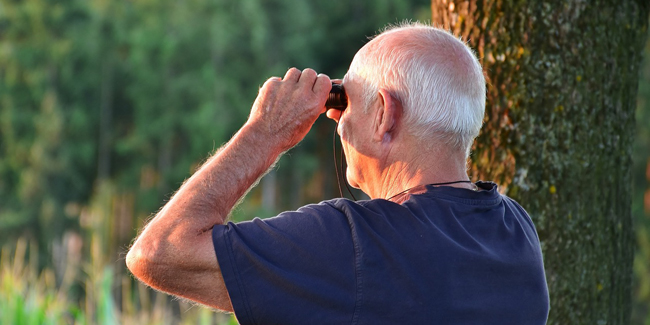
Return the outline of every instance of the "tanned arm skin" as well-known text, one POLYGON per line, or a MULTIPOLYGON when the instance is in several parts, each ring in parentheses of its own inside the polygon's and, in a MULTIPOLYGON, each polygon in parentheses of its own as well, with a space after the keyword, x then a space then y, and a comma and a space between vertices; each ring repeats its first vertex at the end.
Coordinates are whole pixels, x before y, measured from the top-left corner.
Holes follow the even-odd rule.
POLYGON ((293 68, 288 70, 284 78, 270 78, 261 88, 248 120, 233 138, 215 154, 193 175, 184 183, 173 197, 147 225, 133 244, 126 257, 127 268, 141 281, 156 289, 219 309, 232 312, 233 308, 220 270, 211 239, 211 230, 214 225, 224 224, 233 207, 257 181, 277 160, 279 156, 302 140, 320 114, 325 112, 324 105, 332 84, 328 76, 320 75, 310 69, 302 71, 293 68))

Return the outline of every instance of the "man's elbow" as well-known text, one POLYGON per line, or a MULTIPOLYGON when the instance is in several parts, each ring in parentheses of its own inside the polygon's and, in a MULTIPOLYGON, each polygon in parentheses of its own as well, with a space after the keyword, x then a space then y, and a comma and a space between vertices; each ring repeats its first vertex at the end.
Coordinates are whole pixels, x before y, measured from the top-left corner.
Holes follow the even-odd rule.
POLYGON ((138 248, 134 245, 128 250, 126 257, 126 265, 130 272, 138 279, 142 281, 143 277, 142 274, 146 268, 145 266, 146 262, 141 253, 140 253, 138 248))
POLYGON ((155 271, 161 269, 156 266, 156 262, 150 257, 146 255, 136 242, 129 250, 126 256, 126 265, 130 272, 139 280, 150 286, 155 286, 155 279, 159 278, 162 276, 155 271))

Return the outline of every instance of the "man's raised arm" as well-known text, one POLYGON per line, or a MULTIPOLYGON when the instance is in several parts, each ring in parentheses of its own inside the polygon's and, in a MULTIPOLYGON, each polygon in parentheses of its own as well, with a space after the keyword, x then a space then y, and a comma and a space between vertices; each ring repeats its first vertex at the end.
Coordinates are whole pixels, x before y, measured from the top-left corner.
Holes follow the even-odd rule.
POLYGON ((275 77, 267 80, 261 89, 252 109, 248 120, 229 142, 219 150, 191 177, 184 183, 173 197, 145 227, 128 252, 126 259, 127 266, 138 279, 154 288, 219 309, 232 311, 232 306, 219 267, 211 239, 211 229, 216 225, 224 224, 233 207, 257 181, 275 162, 282 153, 294 146, 303 139, 319 115, 325 111, 324 105, 332 84, 328 76, 320 75, 310 69, 300 71, 292 67, 282 79, 275 77))

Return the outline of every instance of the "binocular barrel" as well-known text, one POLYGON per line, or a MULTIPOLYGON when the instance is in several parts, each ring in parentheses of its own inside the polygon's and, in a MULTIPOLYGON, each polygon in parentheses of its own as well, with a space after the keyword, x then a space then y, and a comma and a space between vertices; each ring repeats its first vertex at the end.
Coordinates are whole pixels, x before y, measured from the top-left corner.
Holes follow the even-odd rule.
POLYGON ((328 96, 325 106, 328 110, 329 109, 345 110, 347 106, 347 97, 344 89, 342 85, 333 83, 332 88, 328 96))

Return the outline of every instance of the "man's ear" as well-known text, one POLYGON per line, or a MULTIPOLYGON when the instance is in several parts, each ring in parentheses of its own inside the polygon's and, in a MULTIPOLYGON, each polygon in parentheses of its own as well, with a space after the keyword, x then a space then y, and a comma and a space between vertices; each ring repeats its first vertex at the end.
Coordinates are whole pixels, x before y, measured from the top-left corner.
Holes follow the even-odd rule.
POLYGON ((385 89, 379 89, 379 97, 377 103, 377 108, 375 111, 375 115, 373 139, 374 141, 381 142, 389 140, 395 136, 395 131, 396 131, 402 115, 403 109, 400 101, 396 99, 385 89))

